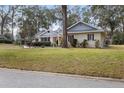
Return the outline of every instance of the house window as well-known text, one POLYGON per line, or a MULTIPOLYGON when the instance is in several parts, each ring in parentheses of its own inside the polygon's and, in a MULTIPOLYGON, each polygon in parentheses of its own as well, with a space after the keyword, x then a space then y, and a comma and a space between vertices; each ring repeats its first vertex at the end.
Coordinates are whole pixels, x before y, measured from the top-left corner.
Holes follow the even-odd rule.
POLYGON ((45 42, 43 41, 50 41, 50 37, 43 37, 42 36, 41 41, 45 42))
POLYGON ((94 34, 88 34, 87 38, 88 36, 88 40, 94 40, 94 34))

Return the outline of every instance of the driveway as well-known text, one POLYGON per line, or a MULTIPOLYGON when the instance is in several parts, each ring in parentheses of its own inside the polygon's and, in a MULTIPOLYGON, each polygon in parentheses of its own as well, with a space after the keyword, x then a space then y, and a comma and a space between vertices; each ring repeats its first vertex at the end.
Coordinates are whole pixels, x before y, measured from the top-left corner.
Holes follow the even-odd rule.
POLYGON ((119 87, 123 87, 124 89, 124 82, 115 81, 111 80, 107 80, 96 78, 89 78, 84 76, 84 77, 76 75, 71 75, 57 74, 45 72, 28 71, 18 70, 10 69, 6 69, 0 68, 0 85, 1 89, 2 87, 11 88, 9 87, 16 88, 85 88, 83 87, 90 88, 94 88, 103 87, 101 88, 108 87, 106 88, 114 87, 112 88, 119 87))

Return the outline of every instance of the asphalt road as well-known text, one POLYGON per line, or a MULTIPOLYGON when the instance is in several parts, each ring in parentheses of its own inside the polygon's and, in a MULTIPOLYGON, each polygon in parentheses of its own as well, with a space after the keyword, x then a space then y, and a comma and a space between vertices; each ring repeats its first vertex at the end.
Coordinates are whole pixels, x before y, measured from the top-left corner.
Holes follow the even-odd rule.
POLYGON ((0 87, 3 88, 106 88, 104 87, 108 88, 112 88, 110 87, 116 88, 121 87, 119 88, 124 88, 124 82, 109 80, 105 80, 97 78, 89 78, 80 76, 70 75, 57 74, 44 72, 28 71, 18 70, 10 69, 6 69, 0 68, 0 87))

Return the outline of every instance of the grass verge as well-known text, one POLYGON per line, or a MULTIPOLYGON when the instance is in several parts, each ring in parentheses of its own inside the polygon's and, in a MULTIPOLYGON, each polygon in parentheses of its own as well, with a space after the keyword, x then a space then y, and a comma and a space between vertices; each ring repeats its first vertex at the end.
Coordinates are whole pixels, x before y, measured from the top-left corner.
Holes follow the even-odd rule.
POLYGON ((75 48, 64 49, 60 48, 42 48, 24 49, 22 48, 17 46, 11 45, 0 44, 0 67, 12 68, 19 69, 29 70, 42 71, 52 72, 63 73, 76 74, 81 75, 85 75, 102 77, 119 78, 124 79, 124 47, 123 45, 119 46, 110 46, 110 48, 106 49, 101 49, 75 48))

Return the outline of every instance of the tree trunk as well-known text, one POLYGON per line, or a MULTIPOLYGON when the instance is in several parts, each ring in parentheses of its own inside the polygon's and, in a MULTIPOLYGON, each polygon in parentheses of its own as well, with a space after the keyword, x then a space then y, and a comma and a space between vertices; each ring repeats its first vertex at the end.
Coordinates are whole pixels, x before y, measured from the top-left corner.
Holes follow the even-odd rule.
POLYGON ((62 5, 62 9, 63 19, 63 43, 62 47, 65 48, 67 48, 68 47, 67 42, 67 5, 62 5))
POLYGON ((113 32, 112 28, 111 31, 109 34, 109 39, 112 40, 113 32))
POLYGON ((1 28, 1 35, 3 35, 3 31, 5 19, 3 18, 2 17, 1 28))
POLYGON ((12 18, 12 28, 11 26, 12 32, 12 42, 14 39, 14 32, 13 34, 14 25, 13 21, 14 17, 14 11, 13 9, 12 18))
POLYGON ((7 17, 10 12, 10 7, 8 8, 8 12, 4 14, 4 10, 3 9, 4 7, 2 5, 2 13, 0 14, 1 20, 1 33, 3 36, 5 22, 7 19, 7 17))
POLYGON ((123 28, 123 33, 124 31, 124 22, 122 22, 123 28))
POLYGON ((124 31, 124 24, 123 26, 123 33, 124 31))
POLYGON ((1 35, 3 35, 3 24, 1 24, 1 35))

